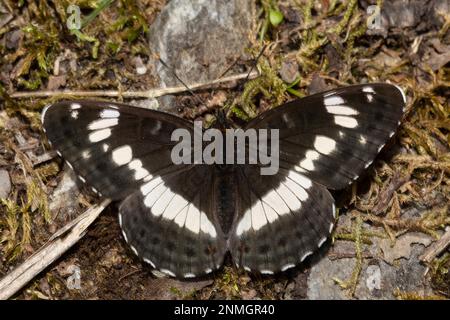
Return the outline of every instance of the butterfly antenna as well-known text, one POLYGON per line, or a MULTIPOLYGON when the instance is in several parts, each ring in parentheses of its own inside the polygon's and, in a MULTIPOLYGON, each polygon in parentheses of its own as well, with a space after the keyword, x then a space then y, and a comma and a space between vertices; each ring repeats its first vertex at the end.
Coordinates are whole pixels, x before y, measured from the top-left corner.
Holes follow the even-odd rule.
POLYGON ((163 66, 170 70, 174 77, 186 88, 189 93, 203 105, 206 106, 206 104, 199 96, 195 94, 192 90, 177 74, 174 69, 167 64, 163 59, 159 58, 159 60, 163 66))
POLYGON ((257 65, 260 58, 263 54, 267 46, 268 45, 264 45, 263 47, 256 58, 254 64, 253 63, 248 73, 246 79, 245 77, 245 82, 247 82, 249 78, 251 73, 257 65))

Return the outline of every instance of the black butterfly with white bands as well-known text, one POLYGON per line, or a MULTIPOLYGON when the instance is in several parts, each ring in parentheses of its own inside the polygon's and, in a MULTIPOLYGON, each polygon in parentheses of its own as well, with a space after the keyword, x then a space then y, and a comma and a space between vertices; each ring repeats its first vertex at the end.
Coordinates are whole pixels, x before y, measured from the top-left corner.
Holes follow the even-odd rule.
POLYGON ((82 181, 91 186, 94 191, 114 200, 122 200, 119 210, 119 220, 125 239, 136 254, 153 267, 171 276, 189 278, 207 274, 220 267, 228 250, 236 265, 250 271, 270 274, 292 268, 323 245, 333 228, 335 220, 334 200, 327 189, 341 189, 357 178, 372 162, 380 150, 395 132, 400 122, 405 104, 405 95, 399 87, 388 84, 367 84, 346 87, 312 95, 269 110, 251 121, 245 128, 279 129, 280 169, 276 175, 260 175, 259 165, 237 165, 173 164, 170 154, 175 142, 171 141, 171 134, 177 127, 193 131, 193 123, 170 114, 114 103, 91 101, 67 101, 55 103, 43 110, 42 121, 49 140, 82 181))

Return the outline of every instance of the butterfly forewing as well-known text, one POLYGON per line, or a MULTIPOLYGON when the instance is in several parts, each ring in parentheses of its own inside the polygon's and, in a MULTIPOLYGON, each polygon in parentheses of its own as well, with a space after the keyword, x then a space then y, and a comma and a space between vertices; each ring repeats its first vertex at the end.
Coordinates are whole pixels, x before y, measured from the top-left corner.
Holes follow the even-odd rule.
POLYGON ((382 147, 395 132, 400 122, 405 104, 405 98, 401 89, 393 85, 385 84, 368 84, 341 88, 309 96, 286 104, 262 114, 248 124, 247 128, 278 128, 280 132, 280 165, 288 169, 294 169, 315 181, 331 189, 341 189, 358 177, 366 167, 370 165, 382 147))
POLYGON ((181 128, 192 130, 192 124, 180 118, 160 112, 132 107, 120 104, 91 101, 65 101, 54 104, 43 113, 43 123, 46 133, 54 148, 63 155, 69 166, 73 168, 81 180, 85 182, 103 195, 116 200, 122 199, 136 190, 147 180, 174 170, 180 170, 184 166, 172 164, 170 154, 175 142, 171 141, 171 135, 174 129, 181 128))

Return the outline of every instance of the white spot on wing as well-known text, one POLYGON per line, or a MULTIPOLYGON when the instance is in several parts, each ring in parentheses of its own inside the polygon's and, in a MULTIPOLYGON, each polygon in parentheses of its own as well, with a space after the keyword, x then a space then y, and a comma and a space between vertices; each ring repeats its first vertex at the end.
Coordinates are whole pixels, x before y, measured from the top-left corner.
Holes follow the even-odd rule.
POLYGON ((185 273, 183 276, 186 278, 194 278, 195 276, 195 274, 191 273, 185 273))
POLYGON ((320 156, 319 153, 313 150, 308 150, 305 155, 305 157, 299 164, 301 167, 307 170, 311 171, 315 169, 313 161, 319 159, 320 156))
POLYGON ((248 208, 244 214, 241 220, 238 225, 236 230, 236 234, 237 236, 241 236, 242 234, 250 229, 252 225, 252 220, 250 208, 248 208))
MULTIPOLYGON (((270 206, 280 215, 290 213, 290 209, 289 208, 280 196, 275 190, 270 190, 267 194, 262 197, 262 201, 266 203, 270 206)), ((253 227, 256 231, 260 228, 255 228, 254 224, 253 227)), ((265 216, 263 211, 262 214, 265 221, 265 216)), ((252 208, 252 215, 253 213, 253 206, 252 208)))
POLYGON ((187 214, 189 207, 188 207, 184 209, 179 213, 177 215, 175 218, 174 222, 181 227, 183 227, 185 224, 186 219, 187 215, 187 214))
POLYGON ((110 109, 105 109, 100 112, 100 117, 104 119, 105 118, 118 118, 120 116, 120 112, 116 110, 110 109))
POLYGON ((92 142, 98 142, 106 139, 110 137, 111 135, 111 129, 107 128, 106 129, 96 130, 89 134, 89 141, 92 142))
POLYGON ((96 120, 92 122, 88 125, 88 129, 91 130, 95 130, 107 128, 115 126, 118 124, 118 119, 116 118, 106 118, 108 119, 104 119, 96 120))
POLYGON ((125 234, 124 230, 122 230, 122 234, 126 242, 128 243, 128 239, 126 233, 125 234))
POLYGON ((161 176, 156 178, 142 185, 140 189, 142 194, 143 195, 145 196, 159 184, 162 182, 161 176))
POLYGON ((134 254, 138 256, 138 254, 137 250, 134 246, 130 245, 130 247, 134 254))
POLYGON ((338 105, 346 103, 345 102, 342 97, 336 95, 332 95, 324 98, 324 102, 325 106, 333 106, 338 105))
MULTIPOLYGON (((260 201, 256 201, 252 207, 251 207, 252 227, 254 230, 258 230, 262 227, 266 225, 268 222, 264 213, 264 211, 262 205, 260 201)), ((273 192, 272 190, 269 194, 273 192)))
POLYGON ((270 223, 278 219, 279 216, 273 208, 268 205, 264 203, 262 204, 263 206, 266 217, 269 222, 270 223))
POLYGON ((148 207, 148 208, 152 208, 152 207, 154 204, 165 191, 168 188, 163 184, 159 184, 150 192, 148 194, 145 198, 144 201, 144 205, 148 207))
POLYGON ((318 244, 318 248, 319 248, 324 244, 327 239, 327 237, 323 237, 319 242, 318 244))
POLYGON ((165 187, 165 191, 161 194, 153 205, 151 209, 152 214, 155 216, 160 216, 164 211, 166 207, 167 207, 171 200, 175 195, 169 188, 165 187))
POLYGON ((135 177, 133 177, 137 180, 139 180, 149 175, 149 172, 145 169, 142 167, 142 163, 139 159, 135 159, 130 162, 129 162, 128 166, 130 169, 135 171, 135 177))
POLYGON ((69 167, 69 168, 73 170, 73 166, 70 164, 71 163, 66 160, 65 162, 69 167))
POLYGON ((295 264, 289 263, 291 264, 287 264, 281 267, 281 271, 285 271, 291 268, 295 267, 295 264))
POLYGON ((366 87, 363 87, 362 91, 366 93, 371 93, 375 94, 375 89, 374 91, 373 87, 369 86, 364 86, 366 87))
MULTIPOLYGON (((115 163, 119 166, 124 165, 128 163, 132 160, 132 150, 130 146, 126 145, 115 149, 112 153, 112 158, 115 163)), ((103 129, 106 130, 111 130, 109 129, 103 129)))
POLYGON ((71 111, 71 117, 74 119, 78 119, 79 113, 79 111, 77 110, 73 110, 75 111, 71 111))
POLYGON ((295 182, 299 184, 305 189, 309 189, 312 185, 312 181, 303 175, 291 170, 292 171, 289 171, 288 177, 294 181, 295 182))
POLYGON ((365 136, 361 134, 360 135, 359 142, 363 145, 365 145, 367 142, 367 140, 365 136))
POLYGON ((330 223, 329 229, 329 233, 331 233, 333 229, 334 225, 334 223, 330 223))
POLYGON ((344 116, 334 116, 334 120, 335 124, 339 125, 343 127, 350 128, 356 128, 358 125, 358 123, 356 119, 352 117, 344 116))
POLYGON ((306 252, 301 258, 300 261, 303 262, 306 258, 312 254, 312 251, 310 251, 306 252))
POLYGON ((270 275, 274 274, 274 272, 270 270, 264 270, 264 269, 259 272, 262 274, 270 275))
POLYGON ((301 203, 298 197, 282 182, 281 182, 279 186, 276 190, 279 195, 284 201, 291 211, 294 212, 300 209, 301 207, 301 203))
POLYGON ((84 183, 86 182, 85 178, 79 175, 78 177, 80 180, 81 181, 84 183))
POLYGON ((120 212, 118 215, 119 223, 120 227, 122 227, 122 216, 120 212))
POLYGON ((214 225, 213 225, 204 212, 201 212, 200 219, 200 227, 202 231, 203 232, 209 235, 213 238, 215 238, 217 235, 214 225))
POLYGON ((199 211, 195 205, 191 205, 188 210, 185 223, 185 227, 190 230, 196 234, 200 233, 200 213, 199 211))
POLYGON ((317 151, 323 154, 327 155, 334 151, 336 146, 336 141, 328 137, 319 135, 320 136, 317 136, 314 142, 314 146, 317 151))
POLYGON ((401 93, 404 104, 406 104, 406 96, 403 90, 400 86, 394 84, 394 85, 400 92, 401 93))
POLYGON ((149 259, 147 258, 142 259, 145 260, 143 261, 149 264, 154 268, 155 268, 155 264, 149 259))
POLYGON ((287 180, 283 183, 297 196, 300 201, 304 201, 307 200, 308 196, 308 194, 302 186, 290 179, 285 179, 287 180))
POLYGON ((178 194, 176 194, 164 211, 162 217, 169 220, 173 220, 181 211, 181 210, 185 209, 187 210, 188 201, 178 194))
MULTIPOLYGON (((45 106, 42 112, 41 119, 42 124, 44 124, 44 121, 46 113, 51 106, 52 105, 49 105, 45 106)), ((45 132, 45 127, 44 130, 45 132)))
POLYGON ((175 273, 174 273, 171 271, 167 269, 160 269, 161 272, 172 277, 175 277, 176 276, 175 273))
POLYGON ((81 108, 81 105, 78 103, 73 103, 70 105, 70 109, 72 110, 76 110, 81 108))
POLYGON ((348 106, 345 106, 342 105, 338 106, 326 106, 327 112, 337 115, 348 115, 346 116, 353 115, 358 115, 359 113, 358 111, 348 106))

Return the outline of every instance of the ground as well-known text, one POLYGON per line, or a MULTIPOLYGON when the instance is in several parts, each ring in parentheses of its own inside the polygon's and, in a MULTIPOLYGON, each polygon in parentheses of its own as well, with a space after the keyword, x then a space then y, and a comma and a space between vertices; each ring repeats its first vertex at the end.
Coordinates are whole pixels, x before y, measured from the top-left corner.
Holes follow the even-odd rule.
MULTIPOLYGON (((15 295, 14 299, 217 299, 221 298, 248 299, 356 298, 365 299, 437 299, 450 297, 450 254, 448 247, 426 264, 419 257, 450 227, 450 139, 449 100, 450 18, 448 2, 409 0, 387 1, 323 0, 274 1, 255 1, 256 10, 251 22, 248 47, 232 68, 237 71, 248 70, 265 44, 264 54, 256 61, 262 77, 242 83, 204 89, 198 95, 207 102, 206 107, 184 92, 176 96, 174 111, 188 118, 212 122, 217 108, 224 108, 229 119, 239 125, 263 111, 297 97, 343 85, 373 82, 390 82, 400 85, 407 94, 407 108, 400 129, 364 176, 347 189, 334 194, 339 208, 339 220, 331 241, 304 264, 290 271, 269 277, 251 274, 235 269, 228 258, 220 271, 208 278, 185 281, 159 277, 135 257, 121 236, 117 218, 117 204, 110 205, 93 224, 78 243, 15 295), (369 5, 382 6, 380 20, 368 21, 369 5), (76 286, 74 267, 80 270, 81 288, 76 286)), ((159 86, 152 63, 156 57, 148 41, 149 28, 165 5, 164 1, 136 0, 70 1, 80 6, 83 17, 81 30, 68 30, 67 23, 70 17, 66 10, 69 1, 15 1, 5 0, 0 7, 0 278, 18 266, 43 245, 52 234, 99 200, 92 192, 75 184, 70 170, 49 146, 40 122, 40 113, 46 104, 61 99, 60 94, 34 98, 30 93, 64 89, 77 91, 109 90, 130 91, 145 90, 159 86)), ((132 103, 151 103, 134 99, 132 103)))

